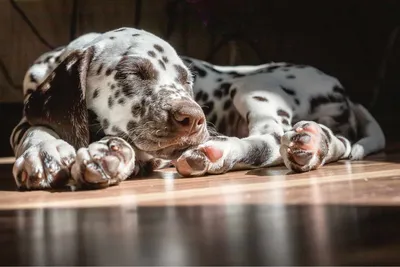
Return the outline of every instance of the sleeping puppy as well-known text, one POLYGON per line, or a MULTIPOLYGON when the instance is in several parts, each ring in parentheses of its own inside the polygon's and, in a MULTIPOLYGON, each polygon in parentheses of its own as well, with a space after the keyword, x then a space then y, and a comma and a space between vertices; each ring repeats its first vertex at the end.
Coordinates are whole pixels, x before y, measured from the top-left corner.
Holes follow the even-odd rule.
POLYGON ((12 133, 11 142, 17 158, 13 170, 17 186, 22 189, 44 189, 69 186, 73 189, 104 188, 118 183, 142 171, 165 167, 165 160, 173 160, 179 174, 187 177, 209 174, 218 174, 238 169, 248 169, 285 164, 288 169, 297 172, 304 172, 314 170, 328 163, 344 159, 356 160, 381 150, 385 147, 385 137, 380 126, 365 108, 349 99, 341 83, 336 79, 310 66, 281 63, 270 63, 257 66, 218 66, 193 58, 183 57, 184 63, 170 45, 156 36, 145 31, 128 28, 121 28, 104 34, 92 33, 81 36, 66 46, 42 55, 28 71, 24 83, 24 116, 12 133), (196 75, 194 85, 191 72, 196 75))
POLYGON ((139 172, 141 167, 159 168, 160 161, 153 158, 175 159, 187 148, 203 143, 209 137, 204 114, 201 108, 193 99, 191 74, 174 49, 167 42, 146 31, 129 28, 122 28, 101 34, 92 33, 81 36, 66 46, 47 53, 38 58, 28 71, 24 81, 24 103, 23 118, 14 130, 11 137, 11 144, 17 158, 12 172, 19 189, 44 189, 62 187, 69 185, 72 189, 89 188, 102 188, 117 184, 131 175, 139 172))

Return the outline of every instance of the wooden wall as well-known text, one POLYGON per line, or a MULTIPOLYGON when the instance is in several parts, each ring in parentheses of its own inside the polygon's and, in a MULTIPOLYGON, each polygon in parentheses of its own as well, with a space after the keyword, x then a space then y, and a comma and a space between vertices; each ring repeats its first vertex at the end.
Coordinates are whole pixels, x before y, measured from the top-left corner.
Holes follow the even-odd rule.
MULTIPOLYGON (((287 61, 297 63, 314 65, 324 71, 339 78, 345 86, 353 99, 368 106, 371 101, 378 76, 378 72, 390 33, 396 25, 400 25, 400 1, 390 0, 374 1, 352 0, 319 1, 315 0, 208 0, 214 7, 213 14, 218 23, 225 23, 241 29, 244 34, 254 40, 256 48, 260 51, 262 60, 247 43, 242 41, 231 42, 220 50, 210 61, 220 64, 255 64, 271 61, 287 61)), ((7 0, 0 0, 0 58, 4 63, 13 81, 17 84, 21 84, 26 70, 38 55, 48 50, 38 39, 7 0)), ((136 0, 78 0, 77 35, 93 31, 102 32, 124 26, 134 26, 135 18, 136 0)), ((54 46, 64 45, 69 41, 72 0, 15 0, 48 42, 54 46)), ((221 33, 211 34, 211 29, 204 26, 193 6, 186 6, 180 3, 175 10, 175 28, 169 40, 179 53, 203 59, 207 57, 213 45, 221 39, 221 33)), ((400 105, 397 104, 400 99, 400 80, 397 75, 400 71, 400 37, 392 57, 388 76, 376 105, 371 109, 388 134, 398 139, 397 132, 392 126, 400 124, 400 105)), ((141 18, 139 27, 164 38, 167 33, 167 7, 176 0, 143 0, 140 14, 141 18)), ((10 125, 14 124, 20 114, 5 115, 20 105, 22 98, 21 91, 11 87, 0 72, 0 119, 10 125)), ((10 128, 0 136, 1 140, 8 139, 10 128)))
MULTIPOLYGON (((0 0, 0 58, 6 66, 13 80, 16 84, 21 84, 26 70, 38 55, 48 50, 46 46, 42 44, 13 8, 8 0, 0 0)), ((54 46, 65 45, 69 40, 69 34, 70 16, 72 4, 72 0, 16 0, 17 3, 33 23, 44 38, 54 46)), ((77 34, 95 31, 101 32, 124 26, 133 26, 136 0, 77 0, 79 8, 77 34)), ((166 24, 166 18, 165 7, 168 0, 145 0, 142 7, 140 27, 160 35, 164 35, 166 24)), ((15 90, 8 85, 4 79, 3 75, 0 75, 0 102, 21 102, 21 90, 15 90)), ((179 42, 179 38, 174 34, 174 42, 179 42)))

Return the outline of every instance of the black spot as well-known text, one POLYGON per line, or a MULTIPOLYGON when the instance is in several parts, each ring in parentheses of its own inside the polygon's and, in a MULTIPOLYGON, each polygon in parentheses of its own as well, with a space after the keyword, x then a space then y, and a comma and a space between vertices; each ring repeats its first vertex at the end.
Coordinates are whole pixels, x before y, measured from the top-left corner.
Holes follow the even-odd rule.
POLYGON ((108 107, 111 108, 112 108, 114 104, 114 100, 113 100, 112 96, 109 96, 108 101, 108 107))
POLYGON ((294 101, 296 105, 300 105, 300 100, 297 98, 295 98, 294 101))
POLYGON ((329 94, 325 96, 319 96, 315 97, 310 100, 310 112, 311 114, 314 113, 317 108, 322 105, 330 103, 341 103, 345 100, 343 96, 340 96, 329 94))
POLYGON ((268 99, 264 97, 260 96, 253 96, 253 99, 263 102, 268 102, 268 99))
POLYGON ((135 103, 137 104, 132 105, 131 110, 133 117, 137 117, 139 116, 141 111, 141 107, 139 103, 135 103))
POLYGON ((29 75, 30 81, 30 82, 35 83, 37 83, 38 82, 34 75, 32 73, 29 75))
POLYGON ((215 81, 220 82, 224 80, 221 78, 219 78, 215 81))
POLYGON ((113 36, 109 37, 109 39, 114 40, 115 38, 116 37, 113 36))
POLYGON ((244 75, 246 74, 241 74, 234 71, 230 71, 232 72, 228 72, 227 74, 232 76, 232 78, 237 78, 246 76, 244 75))
POLYGON ((295 65, 296 68, 300 68, 300 69, 308 67, 305 65, 295 65))
POLYGON ((104 119, 102 123, 103 130, 104 128, 106 130, 110 125, 108 120, 106 119, 104 119))
POLYGON ((194 65, 195 66, 191 66, 192 69, 194 74, 197 75, 199 75, 201 77, 205 77, 207 74, 208 73, 204 70, 194 65))
POLYGON ((132 37, 136 37, 141 35, 140 34, 132 34, 132 37))
POLYGON ((281 136, 277 133, 273 133, 272 135, 275 139, 276 143, 279 144, 281 143, 281 136))
POLYGON ((285 78, 290 79, 294 79, 297 77, 294 75, 290 74, 285 76, 287 77, 285 78))
POLYGON ((203 92, 202 91, 198 91, 200 92, 196 93, 195 97, 195 101, 197 102, 200 101, 201 97, 202 99, 203 92))
POLYGON ((218 89, 213 92, 215 93, 213 93, 215 98, 220 99, 222 98, 222 91, 218 89))
POLYGON ((99 94, 99 90, 100 89, 96 88, 93 93, 93 97, 92 95, 93 98, 97 98, 99 94))
POLYGON ((327 138, 329 144, 330 142, 331 144, 332 138, 332 134, 329 132, 331 131, 329 131, 323 127, 321 127, 322 130, 327 138))
POLYGON ((156 44, 153 46, 157 51, 162 52, 164 52, 164 50, 160 45, 156 44))
POLYGON ((119 32, 124 31, 127 29, 125 28, 119 28, 121 29, 114 30, 114 32, 119 32))
POLYGON ((265 160, 270 158, 271 156, 271 148, 269 144, 265 142, 260 143, 258 142, 254 142, 249 149, 249 151, 242 160, 242 163, 254 166, 259 166, 265 162, 265 160))
POLYGON ((166 70, 166 67, 163 61, 159 60, 158 61, 158 62, 163 69, 166 70))
POLYGON ((205 103, 203 107, 202 108, 205 115, 206 116, 212 112, 214 107, 214 103, 212 101, 208 101, 210 102, 205 103))
POLYGON ((282 124, 287 125, 285 126, 289 126, 290 125, 288 120, 286 119, 282 119, 282 124))
POLYGON ((125 103, 126 102, 124 98, 120 98, 118 101, 118 102, 120 105, 124 105, 125 103))
POLYGON ((282 68, 282 71, 286 72, 290 70, 289 68, 282 68))
POLYGON ((147 52, 149 56, 154 57, 156 57, 156 53, 153 51, 151 50, 147 52))
POLYGON ((97 75, 100 75, 101 73, 103 68, 103 64, 100 64, 100 65, 97 71, 97 75))
POLYGON ((216 122, 218 118, 216 114, 213 114, 209 121, 211 124, 215 125, 216 122))
POLYGON ((112 129, 113 132, 120 135, 124 135, 124 133, 119 127, 115 126, 113 126, 112 129))
POLYGON ((135 121, 131 120, 130 120, 127 125, 127 130, 130 131, 131 131, 137 127, 137 123, 135 121))
POLYGON ((56 64, 57 63, 61 63, 61 59, 60 56, 57 56, 55 59, 56 64))
POLYGON ((112 74, 111 73, 114 71, 111 69, 107 69, 105 73, 107 77, 108 76, 112 74))
POLYGON ((290 117, 289 113, 281 109, 277 110, 277 115, 283 117, 290 118, 290 117))
POLYGON ((230 96, 232 100, 235 96, 237 92, 237 89, 235 88, 230 91, 230 96))
POLYGON ((223 109, 223 110, 227 110, 231 107, 232 103, 233 102, 229 99, 227 99, 224 104, 223 109))
POLYGON ((229 90, 231 86, 231 83, 223 83, 221 84, 219 89, 222 91, 224 95, 228 95, 229 94, 229 90))
POLYGON ((202 97, 202 101, 205 102, 207 101, 209 96, 208 95, 207 93, 204 93, 202 97))
POLYGON ((292 96, 296 95, 295 91, 294 91, 291 89, 281 86, 280 86, 283 91, 287 94, 292 96))
POLYGON ((117 98, 120 96, 120 91, 118 90, 114 93, 114 97, 117 98))
POLYGON ((44 63, 48 63, 53 57, 54 56, 49 56, 44 59, 44 63))
POLYGON ((162 57, 163 62, 167 64, 169 61, 167 57, 165 56, 162 57))
POLYGON ((110 88, 112 89, 110 90, 114 90, 115 88, 115 84, 112 84, 110 88))

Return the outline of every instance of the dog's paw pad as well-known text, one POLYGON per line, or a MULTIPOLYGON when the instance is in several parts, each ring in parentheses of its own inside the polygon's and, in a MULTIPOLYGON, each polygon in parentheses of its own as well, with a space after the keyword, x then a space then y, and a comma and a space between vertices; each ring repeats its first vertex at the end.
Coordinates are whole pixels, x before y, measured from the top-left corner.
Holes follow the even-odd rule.
POLYGON ((80 148, 77 153, 76 161, 72 168, 72 173, 73 179, 70 183, 70 187, 102 188, 118 184, 130 176, 135 166, 135 155, 133 149, 127 142, 120 138, 115 137, 107 140, 103 140, 90 144, 88 148, 80 148))
POLYGON ((285 164, 290 170, 301 172, 307 171, 318 168, 323 165, 324 158, 326 157, 328 149, 328 140, 321 127, 316 122, 299 122, 294 126, 292 130, 285 133, 282 138, 281 147, 280 151, 285 164))
POLYGON ((54 140, 45 141, 29 148, 15 161, 13 168, 13 173, 18 189, 23 190, 51 189, 52 188, 61 188, 65 186, 70 176, 70 168, 75 159, 76 154, 74 148, 63 140, 58 139, 54 140))

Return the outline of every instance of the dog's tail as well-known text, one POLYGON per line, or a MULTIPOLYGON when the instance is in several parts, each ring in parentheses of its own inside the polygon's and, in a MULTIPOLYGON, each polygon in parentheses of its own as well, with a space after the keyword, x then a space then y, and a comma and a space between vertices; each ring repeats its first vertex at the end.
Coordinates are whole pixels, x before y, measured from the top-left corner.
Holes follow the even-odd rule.
POLYGON ((378 123, 375 119, 365 107, 360 104, 351 103, 352 109, 355 115, 357 124, 358 132, 358 141, 352 145, 352 151, 351 149, 350 159, 354 160, 358 160, 363 158, 368 155, 378 152, 384 149, 386 144, 385 136, 382 129, 378 123))

